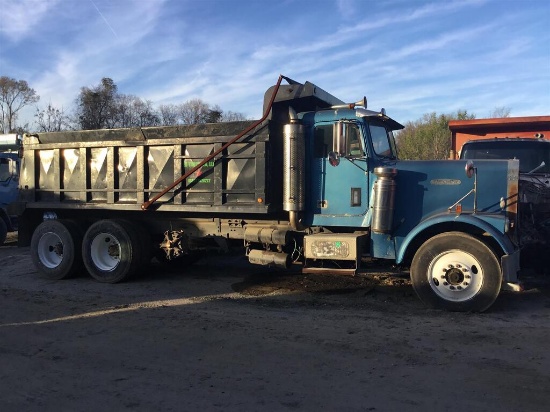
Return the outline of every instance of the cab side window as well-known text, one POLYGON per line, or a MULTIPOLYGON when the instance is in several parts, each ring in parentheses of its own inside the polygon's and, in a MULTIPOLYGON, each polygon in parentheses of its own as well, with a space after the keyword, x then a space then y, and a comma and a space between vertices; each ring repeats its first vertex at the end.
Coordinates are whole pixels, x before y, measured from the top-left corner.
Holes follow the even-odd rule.
POLYGON ((334 139, 335 127, 342 126, 342 132, 346 138, 345 141, 347 145, 339 150, 344 152, 338 154, 348 157, 359 157, 364 156, 365 153, 363 148, 361 136, 358 126, 354 123, 343 123, 341 124, 337 124, 319 125, 315 127, 314 136, 314 157, 319 158, 326 158, 329 152, 338 150, 334 146, 334 139))
POLYGON ((347 147, 345 155, 349 157, 361 157, 365 154, 362 146, 361 137, 359 129, 356 124, 346 124, 347 147))
POLYGON ((314 132, 314 158, 326 158, 329 152, 333 150, 333 127, 332 123, 327 125, 320 125, 315 127, 314 132))

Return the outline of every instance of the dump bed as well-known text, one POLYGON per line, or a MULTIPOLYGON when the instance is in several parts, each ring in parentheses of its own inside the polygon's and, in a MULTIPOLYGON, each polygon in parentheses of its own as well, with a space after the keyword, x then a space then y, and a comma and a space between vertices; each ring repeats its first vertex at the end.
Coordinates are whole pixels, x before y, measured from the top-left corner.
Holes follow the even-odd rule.
MULTIPOLYGON (((82 208, 95 209, 141 210, 141 204, 159 194, 176 180, 253 123, 246 121, 184 126, 43 133, 25 136, 21 176, 21 200, 26 208, 53 209, 82 208)), ((265 121, 222 152, 160 198, 155 204, 156 211, 232 212, 265 214, 280 210, 282 206, 282 168, 281 161, 282 139, 272 121, 265 121)))

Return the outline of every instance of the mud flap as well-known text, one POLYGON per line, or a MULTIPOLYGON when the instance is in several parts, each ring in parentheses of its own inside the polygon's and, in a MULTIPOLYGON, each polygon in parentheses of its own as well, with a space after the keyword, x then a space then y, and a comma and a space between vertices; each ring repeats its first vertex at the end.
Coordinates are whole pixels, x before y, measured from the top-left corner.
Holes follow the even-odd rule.
POLYGON ((503 255, 501 259, 502 276, 503 280, 503 285, 509 283, 518 283, 518 273, 520 269, 520 251, 518 248, 514 253, 507 255, 503 255))

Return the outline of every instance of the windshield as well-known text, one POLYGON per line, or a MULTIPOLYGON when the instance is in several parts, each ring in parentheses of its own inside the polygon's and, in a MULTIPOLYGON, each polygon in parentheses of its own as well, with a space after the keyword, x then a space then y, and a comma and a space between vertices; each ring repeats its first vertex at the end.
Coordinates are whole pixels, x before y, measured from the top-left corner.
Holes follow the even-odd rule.
POLYGON ((465 144, 461 154, 461 159, 518 159, 520 162, 520 172, 525 173, 532 171, 536 168, 544 161, 546 165, 535 172, 540 173, 550 173, 550 144, 534 141, 530 142, 520 141, 516 142, 502 141, 489 141, 487 142, 481 142, 473 144, 465 144))

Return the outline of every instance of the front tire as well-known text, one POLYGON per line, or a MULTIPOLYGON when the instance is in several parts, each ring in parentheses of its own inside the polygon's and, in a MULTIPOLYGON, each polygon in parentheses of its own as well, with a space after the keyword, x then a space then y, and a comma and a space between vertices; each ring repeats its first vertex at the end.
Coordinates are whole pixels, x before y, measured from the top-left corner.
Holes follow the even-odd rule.
POLYGON ((39 225, 33 233, 31 241, 31 258, 40 275, 46 279, 55 280, 59 280, 72 277, 78 270, 82 268, 81 245, 82 239, 82 231, 76 223, 66 220, 46 220, 39 225))
POLYGON ((502 276, 499 263, 494 253, 487 245, 471 235, 459 232, 447 232, 435 236, 429 239, 419 248, 414 257, 411 266, 411 277, 413 288, 423 302, 433 307, 452 311, 469 312, 482 312, 489 308, 497 298, 502 284, 502 276))
POLYGON ((107 283, 117 283, 125 280, 137 272, 144 260, 143 256, 148 255, 137 229, 129 222, 121 220, 101 220, 91 225, 84 236, 82 251, 83 260, 87 270, 93 278, 100 282, 107 283))

